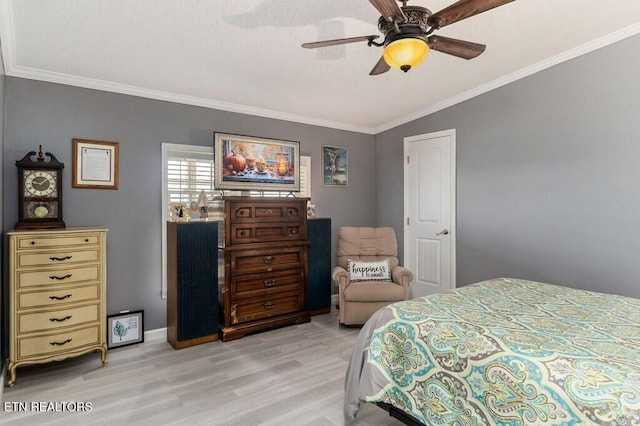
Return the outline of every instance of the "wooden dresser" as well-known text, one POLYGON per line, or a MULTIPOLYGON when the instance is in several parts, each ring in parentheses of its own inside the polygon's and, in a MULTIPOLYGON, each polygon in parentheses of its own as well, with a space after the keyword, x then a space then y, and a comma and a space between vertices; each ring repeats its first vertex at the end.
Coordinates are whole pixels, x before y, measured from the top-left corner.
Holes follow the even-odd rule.
POLYGON ((100 351, 102 363, 106 364, 106 228, 85 228, 81 229, 25 231, 8 231, 9 243, 10 326, 9 331, 9 386, 13 386, 16 379, 16 368, 23 365, 50 362, 78 356, 93 351, 100 351))
POLYGON ((308 246, 306 208, 307 198, 235 197, 223 197, 225 215, 223 244, 224 264, 222 271, 224 279, 220 297, 222 312, 221 338, 226 341, 242 337, 247 334, 286 325, 310 322, 310 315, 306 308, 307 284, 307 250, 308 246))

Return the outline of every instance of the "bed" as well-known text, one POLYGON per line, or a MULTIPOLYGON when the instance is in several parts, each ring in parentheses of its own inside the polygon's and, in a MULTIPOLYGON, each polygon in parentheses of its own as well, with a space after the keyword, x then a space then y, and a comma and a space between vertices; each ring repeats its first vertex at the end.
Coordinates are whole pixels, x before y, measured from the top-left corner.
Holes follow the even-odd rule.
POLYGON ((344 415, 347 422, 355 420, 361 402, 376 403, 426 425, 580 425, 585 424, 640 425, 640 299, 573 289, 556 285, 516 279, 501 278, 477 283, 448 292, 396 303, 376 312, 360 331, 345 379, 344 415))

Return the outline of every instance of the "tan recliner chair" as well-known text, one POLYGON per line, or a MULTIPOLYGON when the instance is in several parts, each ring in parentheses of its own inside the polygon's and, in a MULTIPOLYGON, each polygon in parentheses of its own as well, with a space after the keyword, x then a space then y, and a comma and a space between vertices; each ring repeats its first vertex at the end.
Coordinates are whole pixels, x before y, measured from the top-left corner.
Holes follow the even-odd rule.
POLYGON ((413 279, 413 274, 407 269, 399 265, 397 254, 397 243, 395 231, 390 227, 342 227, 339 231, 337 246, 337 265, 333 271, 332 277, 339 289, 339 323, 347 325, 363 325, 375 311, 394 302, 408 299, 409 293, 409 285, 413 279), (388 259, 390 264, 392 281, 366 281, 350 282, 350 275, 347 269, 347 264, 349 260, 371 261, 388 259))

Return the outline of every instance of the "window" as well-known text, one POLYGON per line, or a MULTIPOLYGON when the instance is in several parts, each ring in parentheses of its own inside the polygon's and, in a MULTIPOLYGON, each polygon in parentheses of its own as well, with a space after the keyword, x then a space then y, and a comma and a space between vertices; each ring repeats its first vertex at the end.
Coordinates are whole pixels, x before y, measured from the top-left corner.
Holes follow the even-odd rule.
MULTIPOLYGON (((209 203, 208 212, 210 218, 217 220, 223 219, 222 203, 219 196, 219 192, 213 189, 214 175, 213 147, 162 143, 163 178, 162 195, 163 204, 162 219, 162 278, 161 297, 166 299, 166 228, 165 223, 169 220, 172 203, 180 203, 190 207, 192 202, 197 202, 203 190, 209 203)), ((310 156, 300 156, 300 191, 294 194, 299 197, 311 197, 310 172, 310 156)), ((288 196, 290 192, 270 192, 250 191, 249 196, 288 196)), ((225 191, 225 194, 240 194, 240 192, 225 191)))
POLYGON ((175 150, 168 151, 166 167, 167 181, 167 200, 169 203, 180 202, 188 204, 193 201, 197 201, 199 193, 204 190, 206 193, 213 194, 213 156, 211 152, 194 152, 175 150))

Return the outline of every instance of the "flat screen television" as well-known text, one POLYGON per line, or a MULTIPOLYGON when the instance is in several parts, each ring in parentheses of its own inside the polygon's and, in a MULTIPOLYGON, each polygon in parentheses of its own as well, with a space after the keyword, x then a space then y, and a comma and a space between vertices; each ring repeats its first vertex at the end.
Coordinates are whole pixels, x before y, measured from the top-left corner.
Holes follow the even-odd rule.
POLYGON ((229 190, 283 191, 298 192, 300 187, 299 153, 300 147, 298 142, 215 132, 214 137, 214 189, 229 190))

